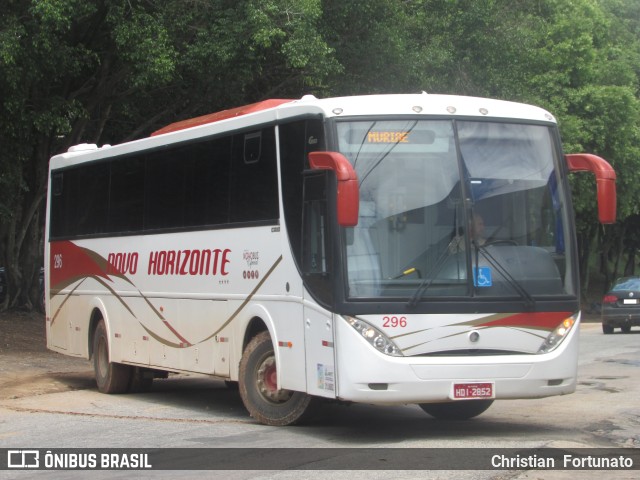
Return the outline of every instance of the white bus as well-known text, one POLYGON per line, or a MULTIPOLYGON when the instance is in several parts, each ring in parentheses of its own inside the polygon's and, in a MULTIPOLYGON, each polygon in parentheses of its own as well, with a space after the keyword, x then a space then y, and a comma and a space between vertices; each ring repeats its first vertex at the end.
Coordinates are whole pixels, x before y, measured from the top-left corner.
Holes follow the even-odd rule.
POLYGON ((578 349, 579 287, 574 223, 567 173, 584 169, 596 174, 600 221, 611 224, 615 218, 615 173, 606 161, 589 154, 563 155, 555 117, 538 107, 480 98, 418 94, 272 100, 173 124, 144 139, 114 146, 79 145, 51 159, 46 234, 46 317, 48 349, 93 360, 98 389, 109 394, 144 389, 169 372, 196 372, 238 384, 245 408, 259 423, 284 426, 304 419, 320 399, 387 404, 417 404, 437 418, 470 418, 484 412, 495 399, 535 398, 569 393, 575 391, 578 349))

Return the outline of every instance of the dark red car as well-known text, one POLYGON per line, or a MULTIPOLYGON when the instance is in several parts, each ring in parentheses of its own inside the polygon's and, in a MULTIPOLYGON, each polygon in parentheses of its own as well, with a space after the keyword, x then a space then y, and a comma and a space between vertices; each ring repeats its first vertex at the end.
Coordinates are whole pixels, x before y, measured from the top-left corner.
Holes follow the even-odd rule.
POLYGON ((632 326, 640 326, 640 277, 624 277, 617 279, 610 291, 605 294, 602 301, 602 311, 601 316, 603 333, 608 334, 613 333, 614 328, 620 328, 623 333, 629 333, 632 326))

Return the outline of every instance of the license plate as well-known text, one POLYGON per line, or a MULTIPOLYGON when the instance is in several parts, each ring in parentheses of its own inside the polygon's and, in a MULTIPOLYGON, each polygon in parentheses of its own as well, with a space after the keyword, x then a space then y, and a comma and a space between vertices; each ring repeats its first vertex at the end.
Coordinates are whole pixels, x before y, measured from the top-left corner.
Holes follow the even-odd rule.
POLYGON ((623 304, 630 305, 634 305, 638 303, 638 300, 636 299, 623 299, 623 304))
POLYGON ((473 383, 454 383, 452 387, 452 393, 451 398, 455 400, 468 399, 490 399, 495 397, 494 386, 494 382, 475 382, 473 383))

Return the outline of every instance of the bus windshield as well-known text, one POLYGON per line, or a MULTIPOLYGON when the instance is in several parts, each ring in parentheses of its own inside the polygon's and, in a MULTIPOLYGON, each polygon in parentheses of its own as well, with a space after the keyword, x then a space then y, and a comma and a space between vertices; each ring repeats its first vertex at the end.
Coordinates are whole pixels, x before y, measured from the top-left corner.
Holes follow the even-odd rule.
POLYGON ((347 228, 345 236, 349 298, 386 297, 416 302, 426 298, 446 297, 467 298, 477 297, 516 298, 532 303, 536 298, 575 295, 575 279, 572 273, 571 245, 564 245, 569 237, 565 193, 559 170, 560 152, 552 126, 488 121, 387 119, 366 121, 344 121, 337 124, 339 149, 351 162, 358 176, 360 195, 358 226, 347 228))

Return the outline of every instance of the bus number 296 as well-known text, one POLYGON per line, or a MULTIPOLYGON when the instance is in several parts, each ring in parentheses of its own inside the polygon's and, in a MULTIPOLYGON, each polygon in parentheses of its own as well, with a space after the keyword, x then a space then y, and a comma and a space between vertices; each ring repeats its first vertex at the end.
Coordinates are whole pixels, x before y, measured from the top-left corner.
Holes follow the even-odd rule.
POLYGON ((394 328, 399 327, 403 328, 407 326, 407 320, 405 316, 400 317, 392 316, 384 316, 383 319, 383 327, 388 328, 394 328))

